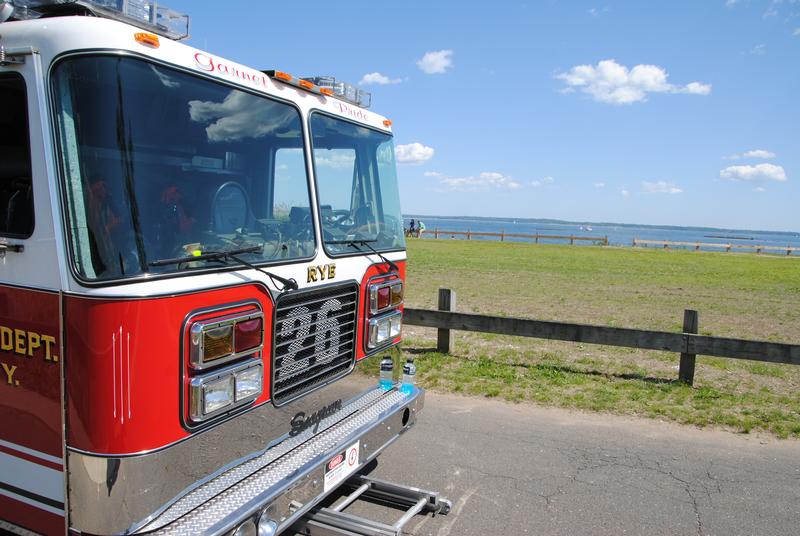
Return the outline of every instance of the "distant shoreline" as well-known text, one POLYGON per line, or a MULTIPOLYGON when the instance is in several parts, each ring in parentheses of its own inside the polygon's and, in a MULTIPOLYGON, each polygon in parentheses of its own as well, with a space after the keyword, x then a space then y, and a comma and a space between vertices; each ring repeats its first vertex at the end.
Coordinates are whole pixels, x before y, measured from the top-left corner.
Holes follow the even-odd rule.
POLYGON ((719 227, 709 227, 666 225, 642 224, 608 222, 576 221, 541 218, 486 217, 480 216, 439 216, 415 214, 403 214, 403 219, 444 220, 452 220, 499 223, 500 222, 532 224, 542 224, 608 226, 627 228, 640 228, 695 231, 700 232, 753 234, 751 233, 766 233, 796 238, 800 235, 800 231, 776 231, 753 229, 735 229, 719 227))

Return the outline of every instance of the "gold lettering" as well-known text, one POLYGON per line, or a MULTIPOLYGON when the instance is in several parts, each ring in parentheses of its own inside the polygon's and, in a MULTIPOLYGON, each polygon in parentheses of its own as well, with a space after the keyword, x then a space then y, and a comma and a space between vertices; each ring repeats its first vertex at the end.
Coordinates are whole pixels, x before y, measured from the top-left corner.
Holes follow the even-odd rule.
POLYGON ((328 265, 328 278, 330 279, 334 279, 335 277, 335 271, 336 267, 335 263, 331 263, 333 264, 328 265))
POLYGON ((320 279, 324 281, 326 279, 327 275, 327 266, 322 265, 324 266, 318 266, 317 269, 319 273, 320 277, 320 279))
POLYGON ((308 283, 317 281, 317 278, 316 267, 308 267, 308 277, 307 281, 308 283))
POLYGON ((0 327, 0 348, 4 351, 13 351, 13 333, 11 329, 6 327, 0 327))
MULTIPOLYGON (((17 370, 17 366, 10 366, 2 362, 2 367, 7 377, 7 381, 8 385, 15 385, 13 377, 16 370, 17 370)), ((18 383, 16 381, 16 386, 18 383)))
POLYGON ((33 356, 35 350, 41 347, 41 340, 39 334, 32 332, 28 332, 28 356, 33 356))
POLYGON ((14 330, 15 348, 15 353, 22 355, 26 355, 26 336, 27 334, 24 330, 16 329, 14 330))
POLYGON ((58 361, 58 356, 52 355, 51 346, 55 344, 55 338, 51 336, 41 335, 40 339, 45 343, 45 361, 58 361))

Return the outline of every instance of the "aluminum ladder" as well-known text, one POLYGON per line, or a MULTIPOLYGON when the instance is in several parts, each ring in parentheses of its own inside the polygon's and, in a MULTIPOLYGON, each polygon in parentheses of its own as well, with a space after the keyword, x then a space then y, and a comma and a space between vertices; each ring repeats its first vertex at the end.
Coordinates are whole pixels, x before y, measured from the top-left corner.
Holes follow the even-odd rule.
POLYGON ((307 536, 400 536, 405 525, 417 514, 447 515, 452 506, 450 501, 441 497, 438 493, 376 479, 360 474, 355 474, 342 485, 342 489, 346 489, 351 492, 329 507, 318 507, 311 510, 292 527, 292 531, 307 536), (394 509, 405 509, 403 515, 392 525, 347 513, 345 509, 358 500, 364 500, 394 509))

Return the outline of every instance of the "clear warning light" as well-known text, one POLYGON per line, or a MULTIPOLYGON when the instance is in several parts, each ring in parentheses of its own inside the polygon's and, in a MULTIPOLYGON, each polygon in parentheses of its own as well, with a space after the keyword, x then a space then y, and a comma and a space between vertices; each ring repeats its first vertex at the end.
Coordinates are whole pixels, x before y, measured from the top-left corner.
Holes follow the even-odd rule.
POLYGON ((161 5, 155 0, 13 0, 13 13, 9 16, 13 20, 33 19, 50 14, 89 14, 119 20, 168 38, 176 40, 180 40, 189 37, 189 17, 161 5))

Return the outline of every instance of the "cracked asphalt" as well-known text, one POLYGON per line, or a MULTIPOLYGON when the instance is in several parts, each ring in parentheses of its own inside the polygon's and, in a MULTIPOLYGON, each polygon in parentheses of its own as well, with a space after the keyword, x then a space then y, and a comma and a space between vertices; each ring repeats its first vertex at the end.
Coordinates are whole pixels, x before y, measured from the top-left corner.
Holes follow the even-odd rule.
MULTIPOLYGON (((698 429, 650 420, 582 413, 429 393, 417 426, 383 454, 373 476, 440 492, 454 503, 449 516, 418 517, 407 526, 407 534, 440 536, 457 535, 621 535, 800 535, 800 441, 698 429)), ((348 512, 379 514, 381 521, 392 521, 399 515, 378 511, 375 506, 355 504, 348 512)))

